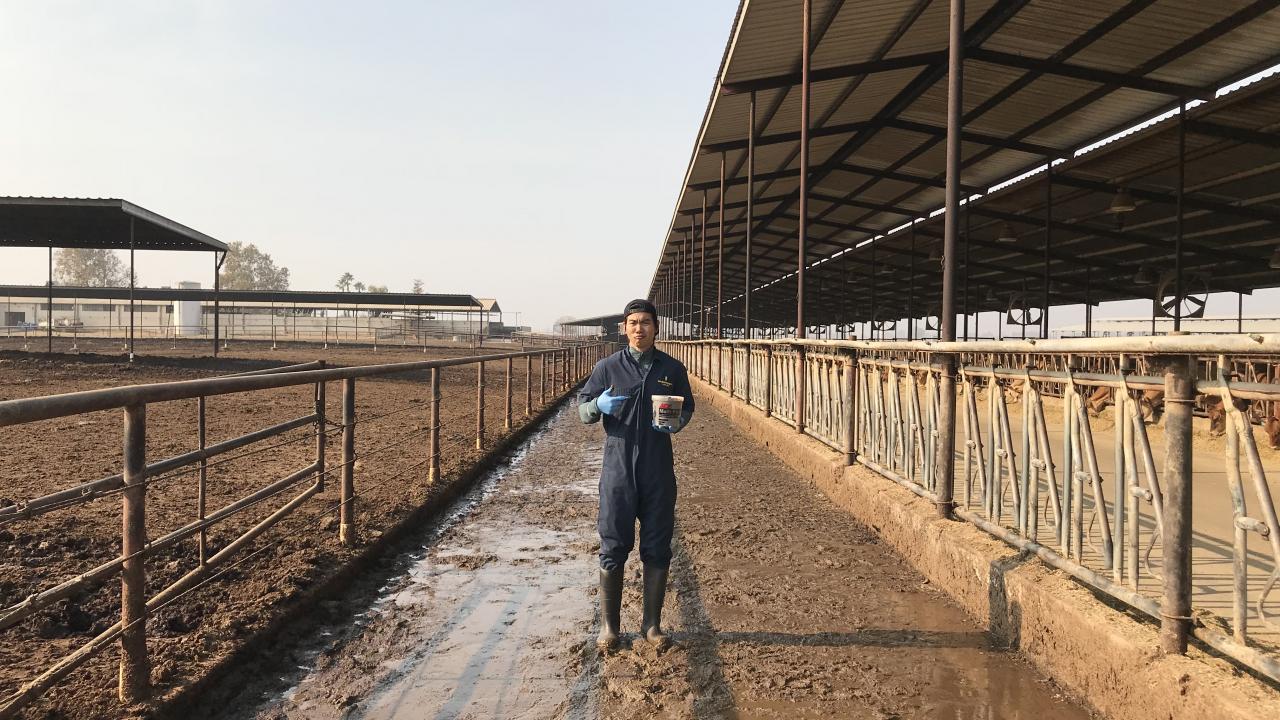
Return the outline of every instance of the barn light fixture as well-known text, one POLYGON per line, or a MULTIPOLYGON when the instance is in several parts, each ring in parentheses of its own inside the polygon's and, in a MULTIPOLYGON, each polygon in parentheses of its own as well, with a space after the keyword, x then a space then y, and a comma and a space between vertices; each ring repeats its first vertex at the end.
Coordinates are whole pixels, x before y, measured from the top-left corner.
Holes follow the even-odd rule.
POLYGON ((1139 285, 1151 285, 1155 283, 1155 277, 1154 273, 1149 266, 1144 264, 1140 266, 1140 267, 1133 279, 1134 284, 1139 285))
POLYGON ((1107 211, 1113 214, 1118 214, 1131 212, 1135 210, 1136 206, 1132 197, 1126 188, 1121 187, 1117 191, 1107 211))
POLYGON ((1001 243, 1016 243, 1018 238, 1010 224, 1006 221, 1001 221, 997 231, 996 242, 1001 243))
POLYGON ((1278 245, 1271 256, 1269 263, 1269 267, 1272 269, 1280 269, 1280 245, 1278 245))
POLYGON ((998 298, 994 291, 992 287, 988 287, 984 300, 986 302, 997 302, 998 298))

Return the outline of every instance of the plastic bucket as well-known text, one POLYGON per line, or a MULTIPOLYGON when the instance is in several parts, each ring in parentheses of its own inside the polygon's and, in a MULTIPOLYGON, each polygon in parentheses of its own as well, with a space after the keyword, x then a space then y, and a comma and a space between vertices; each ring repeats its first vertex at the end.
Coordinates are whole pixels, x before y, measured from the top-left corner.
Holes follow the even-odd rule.
POLYGON ((662 428, 673 429, 678 428, 683 404, 683 397, 676 395, 652 395, 652 409, 653 426, 662 428))

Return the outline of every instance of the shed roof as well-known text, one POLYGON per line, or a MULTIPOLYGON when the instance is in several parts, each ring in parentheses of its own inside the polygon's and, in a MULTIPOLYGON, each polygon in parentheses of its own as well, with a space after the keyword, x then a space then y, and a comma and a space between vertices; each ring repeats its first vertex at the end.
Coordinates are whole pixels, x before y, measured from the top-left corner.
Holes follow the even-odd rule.
POLYGON ((128 249, 226 252, 227 245, 205 234, 122 199, 15 197, 0 197, 0 246, 111 249, 128 249))
MULTIPOLYGON (((1266 272, 1280 207, 1265 190, 1277 186, 1276 79, 1215 99, 1221 87, 1280 62, 1280 3, 1147 0, 1141 2, 972 0, 967 3, 962 180, 966 194, 987 194, 994 185, 1052 160, 1069 159, 1055 168, 1050 289, 1053 304, 1149 296, 1149 291, 1119 280, 1144 260, 1164 263, 1172 252, 1170 188, 1177 122, 1167 122, 1077 157, 1079 149, 1192 98, 1212 100, 1188 114, 1188 261, 1201 271, 1212 258, 1207 248, 1221 248, 1234 265, 1209 278, 1212 289, 1246 289, 1280 285, 1280 273, 1266 272), (1105 208, 1121 183, 1130 188, 1140 205, 1119 230, 1105 208)), ((937 264, 925 262, 940 230, 945 167, 947 3, 925 0, 813 1, 808 264, 807 286, 813 303, 805 317, 813 324, 871 319, 871 285, 878 286, 876 316, 901 316, 929 314, 927 304, 939 297, 937 264), (906 225, 913 218, 930 218, 916 227, 917 250, 911 255, 906 225), (882 277, 869 275, 873 247, 882 277)), ((716 253, 724 225, 724 300, 744 292, 747 157, 750 97, 756 99, 754 210, 752 240, 753 317, 793 323, 798 220, 800 5, 790 0, 742 0, 651 286, 653 298, 664 281, 689 275, 688 257, 700 258, 699 230, 705 220, 707 302, 716 297, 716 253), (719 212, 722 161, 726 179, 724 223, 719 212)), ((991 194, 974 203, 971 219, 969 310, 1002 308, 1015 293, 1043 294, 1042 178, 991 194), (990 247, 1002 219, 1018 231, 1018 242, 990 247), (996 298, 983 306, 988 286, 996 298)))

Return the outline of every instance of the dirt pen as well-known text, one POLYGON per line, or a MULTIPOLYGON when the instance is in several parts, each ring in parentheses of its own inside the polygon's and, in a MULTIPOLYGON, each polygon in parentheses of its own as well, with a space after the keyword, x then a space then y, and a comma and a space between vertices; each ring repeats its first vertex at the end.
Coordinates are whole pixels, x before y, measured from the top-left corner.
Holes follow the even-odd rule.
POLYGON ((574 384, 604 349, 597 346, 492 354, 482 363, 466 350, 411 348, 277 349, 257 344, 218 359, 150 357, 131 364, 112 357, 0 353, 0 567, 0 717, 115 717, 146 713, 203 676, 368 546, 418 510, 454 493, 456 482, 508 433, 517 430, 574 384), (58 393, 83 393, 58 400, 42 399, 58 393))

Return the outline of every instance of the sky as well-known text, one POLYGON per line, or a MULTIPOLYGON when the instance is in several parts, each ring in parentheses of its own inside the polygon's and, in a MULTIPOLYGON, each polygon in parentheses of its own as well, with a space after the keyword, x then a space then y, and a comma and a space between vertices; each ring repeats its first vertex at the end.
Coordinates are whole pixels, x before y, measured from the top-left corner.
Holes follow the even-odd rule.
MULTIPOLYGON (((646 292, 731 26, 738 0, 616 2, 549 0, 538 2, 205 2, 114 0, 109 3, 50 0, 0 6, 0 195, 121 197, 223 240, 253 243, 291 271, 293 289, 332 289, 341 273, 404 292, 420 277, 429 291, 498 298, 510 322, 548 330, 556 318, 617 313, 627 300, 646 292)), ((187 279, 212 285, 212 258, 205 254, 140 252, 139 283, 159 287, 187 279)), ((44 249, 0 252, 0 283, 42 284, 48 263, 44 249)), ((1280 317, 1280 291, 1263 291, 1245 299, 1245 315, 1280 317)), ((1104 304, 1094 318, 1149 316, 1150 301, 1104 304)), ((1227 293, 1210 299, 1207 315, 1235 316, 1236 297, 1227 293)), ((1053 311, 1053 326, 1084 321, 1081 306, 1053 311)))
MULTIPOLYGON (((457 292, 498 299, 505 311, 520 311, 519 323, 547 330, 556 318, 619 312, 628 299, 646 293, 729 31, 738 0, 610 2, 568 0, 459 2, 201 2, 114 0, 110 3, 53 1, 0 4, 0 195, 123 198, 222 240, 253 243, 291 270, 293 289, 331 289, 342 272, 404 292, 420 277, 429 292, 457 292)), ((188 279, 212 285, 212 258, 205 254, 139 252, 139 283, 158 287, 188 279)), ((5 250, 0 255, 0 283, 43 283, 46 271, 46 250, 5 250)))

